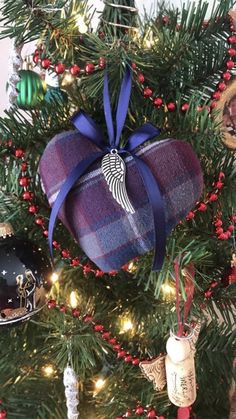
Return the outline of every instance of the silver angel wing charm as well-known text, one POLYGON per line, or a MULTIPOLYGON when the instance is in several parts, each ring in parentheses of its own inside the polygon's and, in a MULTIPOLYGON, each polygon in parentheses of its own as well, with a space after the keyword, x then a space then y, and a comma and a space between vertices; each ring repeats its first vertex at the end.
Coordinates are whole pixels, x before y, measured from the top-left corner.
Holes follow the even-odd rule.
POLYGON ((130 201, 127 193, 125 181, 126 169, 125 163, 118 153, 116 149, 110 151, 110 153, 105 155, 102 160, 102 170, 106 181, 109 187, 109 189, 112 193, 113 197, 122 207, 126 211, 133 214, 135 211, 130 201))

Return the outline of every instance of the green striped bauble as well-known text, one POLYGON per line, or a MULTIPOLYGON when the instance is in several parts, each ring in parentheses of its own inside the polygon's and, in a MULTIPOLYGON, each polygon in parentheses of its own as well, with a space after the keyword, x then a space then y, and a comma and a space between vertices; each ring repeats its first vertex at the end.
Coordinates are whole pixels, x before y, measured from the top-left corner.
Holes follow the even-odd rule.
POLYGON ((46 91, 46 83, 41 79, 39 75, 33 71, 29 70, 20 70, 19 73, 21 80, 17 83, 16 87, 19 92, 16 102, 18 107, 22 109, 32 109, 36 108, 42 104, 46 91))

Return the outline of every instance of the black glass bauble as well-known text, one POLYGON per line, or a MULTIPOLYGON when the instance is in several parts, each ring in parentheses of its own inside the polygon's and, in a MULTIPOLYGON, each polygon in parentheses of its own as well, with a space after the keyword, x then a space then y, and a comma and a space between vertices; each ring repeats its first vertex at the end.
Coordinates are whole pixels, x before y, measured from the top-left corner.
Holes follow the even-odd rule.
POLYGON ((27 319, 40 310, 45 305, 46 299, 46 295, 50 288, 51 284, 50 278, 52 273, 50 261, 36 245, 26 240, 11 236, 12 237, 0 238, 0 327, 4 325, 13 325, 27 319))

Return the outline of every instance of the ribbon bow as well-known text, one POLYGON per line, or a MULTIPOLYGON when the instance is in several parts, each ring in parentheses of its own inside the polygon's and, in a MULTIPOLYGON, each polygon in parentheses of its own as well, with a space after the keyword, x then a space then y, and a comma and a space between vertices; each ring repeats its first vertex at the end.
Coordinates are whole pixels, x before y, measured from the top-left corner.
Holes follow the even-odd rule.
POLYGON ((102 133, 100 129, 90 117, 82 111, 75 114, 72 118, 72 122, 81 134, 98 147, 101 151, 95 152, 80 162, 74 167, 62 186, 56 199, 51 212, 49 223, 49 230, 48 237, 51 256, 53 255, 52 246, 54 225, 60 209, 72 187, 94 162, 115 148, 119 154, 130 154, 134 159, 143 182, 152 208, 154 224, 155 244, 155 252, 153 264, 153 270, 160 270, 162 266, 165 254, 166 236, 166 226, 163 201, 157 182, 147 164, 139 157, 135 153, 135 149, 146 141, 160 134, 160 130, 155 127, 150 123, 146 123, 132 133, 124 147, 120 148, 119 144, 122 131, 127 115, 132 83, 131 70, 127 67, 125 75, 121 86, 116 115, 116 136, 113 124, 109 92, 108 83, 108 76, 105 72, 103 96, 105 119, 106 121, 109 144, 104 143, 102 133))

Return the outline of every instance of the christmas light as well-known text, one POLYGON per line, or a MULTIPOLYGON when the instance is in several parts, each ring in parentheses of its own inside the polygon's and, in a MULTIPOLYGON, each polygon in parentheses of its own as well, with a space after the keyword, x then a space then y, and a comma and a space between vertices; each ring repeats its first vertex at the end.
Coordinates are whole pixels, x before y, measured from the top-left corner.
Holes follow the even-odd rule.
POLYGON ((176 294, 176 290, 174 284, 173 284, 169 282, 165 282, 161 287, 161 289, 163 296, 163 300, 168 301, 173 301, 175 298, 176 294))
POLYGON ((54 283, 58 281, 59 277, 59 275, 55 272, 53 272, 50 279, 51 279, 51 282, 54 283))
POLYGON ((55 371, 52 365, 47 365, 42 368, 43 370, 43 372, 44 376, 49 377, 53 376, 53 375, 55 371))
POLYGON ((95 383, 95 388, 96 392, 100 391, 105 385, 106 382, 107 381, 102 378, 98 378, 95 383))
POLYGON ((132 331, 134 327, 134 326, 130 318, 128 317, 123 317, 121 321, 121 328, 120 333, 127 333, 128 331, 132 331))
POLYGON ((69 73, 66 73, 64 77, 63 76, 62 84, 61 82, 62 87, 71 85, 74 81, 75 79, 73 75, 69 73))
POLYGON ((70 295, 70 305, 72 308, 76 308, 78 306, 79 300, 78 295, 76 291, 72 291, 70 295))
POLYGON ((87 32, 88 28, 88 27, 84 20, 83 16, 79 14, 79 15, 76 16, 76 24, 78 27, 80 33, 83 34, 87 32))
POLYGON ((137 270, 137 266, 136 266, 134 261, 131 261, 128 265, 128 269, 126 270, 130 273, 132 273, 136 271, 137 270))

